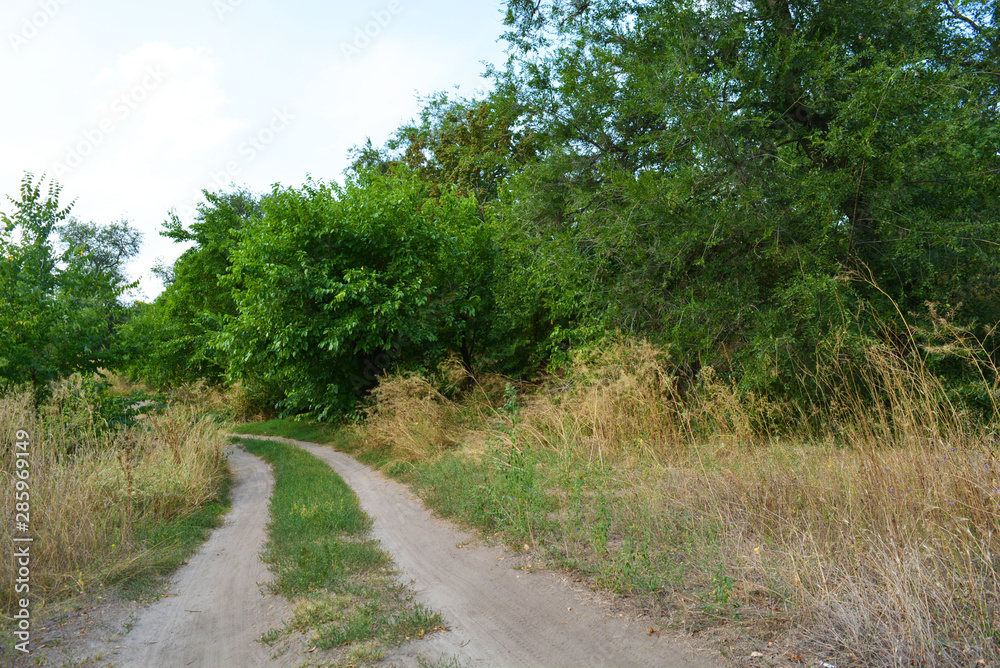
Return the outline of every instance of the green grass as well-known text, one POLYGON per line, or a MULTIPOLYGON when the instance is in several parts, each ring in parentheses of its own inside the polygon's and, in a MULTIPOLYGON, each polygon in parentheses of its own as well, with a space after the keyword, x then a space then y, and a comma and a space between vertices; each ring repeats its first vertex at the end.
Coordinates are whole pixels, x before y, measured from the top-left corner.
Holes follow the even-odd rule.
POLYGON ((333 425, 315 422, 286 419, 274 419, 262 422, 241 424, 234 428, 235 432, 242 434, 256 435, 275 436, 321 444, 335 444, 341 439, 340 431, 333 425))
POLYGON ((683 586, 685 578, 709 582, 713 574, 705 560, 717 547, 689 517, 665 507, 650 515, 649 508, 629 498, 640 472, 624 475, 608 467, 551 452, 497 447, 478 460, 450 452, 414 465, 401 476, 427 504, 442 516, 464 522, 515 547, 527 545, 560 566, 593 578, 597 584, 619 594, 649 596, 661 602, 683 586))
POLYGON ((346 431, 333 424, 289 419, 274 419, 262 422, 241 424, 234 427, 234 433, 263 436, 274 436, 332 446, 337 450, 352 455, 360 462, 372 467, 386 470, 391 465, 398 467, 389 475, 400 475, 410 466, 402 462, 391 462, 387 453, 363 448, 361 443, 349 436, 346 431))
POLYGON ((385 649, 411 638, 422 637, 444 623, 439 615, 413 602, 410 592, 395 580, 391 560, 368 535, 371 520, 363 513, 351 488, 325 463, 293 445, 280 442, 243 439, 244 449, 267 460, 274 468, 275 486, 270 505, 269 540, 262 556, 277 576, 272 588, 294 602, 294 615, 285 628, 265 635, 264 642, 273 642, 283 635, 298 632, 311 634, 310 643, 324 649, 338 648, 339 660, 346 665, 377 663, 385 649))
MULTIPOLYGON (((620 594, 643 597, 652 605, 668 605, 679 596, 704 602, 699 609, 715 614, 684 616, 684 624, 705 624, 723 616, 736 615, 730 576, 720 570, 720 543, 711 517, 692 517, 688 512, 668 507, 654 508, 636 496, 636 489, 654 483, 639 470, 622 471, 565 453, 497 444, 478 459, 450 451, 416 463, 393 462, 385 452, 364 449, 359 441, 335 434, 332 426, 312 425, 318 433, 327 433, 326 442, 408 485, 439 515, 473 526, 485 535, 493 536, 514 547, 527 545, 554 564, 592 579, 598 585, 620 594)), ((295 433, 298 422, 277 420, 256 425, 259 431, 280 436, 294 431, 298 440, 310 440, 305 430, 295 433)))

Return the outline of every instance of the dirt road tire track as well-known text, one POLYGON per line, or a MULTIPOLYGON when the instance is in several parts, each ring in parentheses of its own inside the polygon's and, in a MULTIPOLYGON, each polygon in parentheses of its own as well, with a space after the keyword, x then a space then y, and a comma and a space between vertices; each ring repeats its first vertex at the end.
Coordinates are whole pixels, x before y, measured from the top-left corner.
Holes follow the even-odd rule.
POLYGON ((262 587, 272 576, 258 557, 265 542, 268 507, 274 480, 270 466, 259 458, 236 448, 229 457, 235 480, 231 507, 222 526, 217 528, 195 556, 176 573, 169 590, 170 594, 144 610, 129 634, 122 639, 113 665, 133 668, 165 668, 179 666, 229 666, 236 667, 297 665, 290 655, 272 660, 272 650, 257 641, 264 632, 279 625, 290 609, 283 597, 262 593, 262 587))
POLYGON ((463 665, 490 666, 641 666, 678 667, 719 666, 728 663, 720 655, 697 650, 672 638, 649 633, 648 623, 613 617, 581 593, 571 589, 566 578, 551 572, 521 573, 505 563, 509 555, 499 548, 478 546, 460 548, 474 538, 435 516, 404 486, 329 447, 287 439, 274 439, 296 444, 328 464, 354 489, 364 510, 373 518, 373 537, 379 539, 416 592, 418 600, 446 616, 450 630, 406 646, 386 657, 387 665, 416 666, 419 658, 434 661, 456 657, 463 665))

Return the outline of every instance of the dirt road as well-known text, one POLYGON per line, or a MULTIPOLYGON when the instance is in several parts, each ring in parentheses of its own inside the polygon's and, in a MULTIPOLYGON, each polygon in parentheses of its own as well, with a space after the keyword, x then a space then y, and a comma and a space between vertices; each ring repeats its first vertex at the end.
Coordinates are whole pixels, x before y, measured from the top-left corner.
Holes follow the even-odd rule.
POLYGON ((263 592, 261 585, 271 580, 271 574, 257 556, 266 540, 269 500, 274 482, 270 466, 265 461, 236 448, 228 456, 234 476, 231 508, 224 520, 186 565, 177 570, 171 578, 167 594, 148 607, 123 600, 109 591, 107 597, 90 597, 49 618, 36 638, 34 655, 17 659, 15 666, 83 666, 153 668, 228 666, 234 667, 299 665, 301 658, 290 653, 274 659, 274 651, 257 641, 265 631, 279 626, 291 608, 284 598, 263 592))
MULTIPOLYGON (((400 647, 385 658, 385 665, 410 668, 440 662, 465 666, 645 666, 674 667, 726 665, 719 655, 649 631, 646 621, 616 616, 607 605, 563 575, 545 571, 532 573, 514 568, 517 557, 498 548, 477 545, 474 537, 433 516, 405 487, 332 448, 290 440, 332 466, 356 492, 365 511, 373 518, 373 534, 390 554, 421 601, 445 616, 449 630, 400 647)), ((223 526, 215 530, 199 552, 173 577, 168 596, 141 611, 123 604, 91 606, 54 625, 46 650, 31 659, 31 665, 86 665, 162 668, 180 666, 295 666, 307 659, 300 638, 279 654, 257 641, 265 631, 280 626, 290 613, 290 605, 281 597, 264 593, 261 586, 272 577, 257 556, 266 539, 267 510, 274 479, 266 462, 236 448, 229 456, 235 479, 231 509, 223 526)))
POLYGON ((444 615, 450 630, 401 648, 386 658, 389 665, 416 666, 419 659, 434 661, 453 658, 468 666, 713 666, 726 665, 721 656, 700 652, 673 639, 649 633, 649 625, 642 621, 615 617, 585 592, 575 591, 567 577, 548 572, 531 573, 513 569, 511 556, 498 548, 468 545, 474 537, 433 516, 405 487, 329 447, 289 440, 331 465, 356 492, 364 510, 374 519, 373 533, 411 583, 419 600, 444 615))
POLYGON ((262 460, 241 450, 234 450, 229 459, 236 482, 232 497, 232 506, 223 526, 215 530, 196 555, 177 572, 167 596, 143 611, 130 633, 121 640, 113 665, 140 668, 179 666, 227 666, 296 665, 290 656, 272 661, 272 650, 256 641, 267 630, 277 626, 288 610, 288 603, 279 596, 263 594, 260 585, 270 580, 270 574, 257 555, 265 542, 269 498, 274 484, 270 466, 262 460))

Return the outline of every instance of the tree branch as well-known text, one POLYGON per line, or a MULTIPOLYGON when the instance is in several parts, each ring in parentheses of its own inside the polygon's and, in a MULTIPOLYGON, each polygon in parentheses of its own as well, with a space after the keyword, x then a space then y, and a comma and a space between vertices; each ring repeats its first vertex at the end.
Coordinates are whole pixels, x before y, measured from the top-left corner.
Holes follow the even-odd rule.
POLYGON ((984 28, 972 19, 958 12, 950 0, 943 0, 943 3, 955 18, 964 22, 971 26, 978 34, 982 34, 984 28))

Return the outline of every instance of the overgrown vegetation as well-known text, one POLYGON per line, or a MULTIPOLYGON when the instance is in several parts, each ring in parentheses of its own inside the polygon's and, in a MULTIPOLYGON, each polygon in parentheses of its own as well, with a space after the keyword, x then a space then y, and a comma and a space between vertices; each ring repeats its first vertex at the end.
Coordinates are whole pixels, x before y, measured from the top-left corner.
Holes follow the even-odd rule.
MULTIPOLYGON (((0 393, 0 439, 6 446, 15 442, 17 430, 30 434, 30 534, 33 539, 30 586, 33 615, 55 600, 88 593, 103 585, 120 584, 135 596, 150 592, 155 576, 168 573, 190 556, 228 507, 229 474, 223 454, 227 442, 220 425, 183 405, 141 412, 106 394, 99 382, 77 375, 54 384, 36 411, 34 393, 25 389, 0 393)), ((9 616, 15 608, 16 563, 6 559, 0 566, 0 607, 9 616)), ((13 546, 15 485, 3 484, 0 542, 13 546)), ((14 480, 15 458, 14 447, 5 447, 0 470, 7 481, 14 480)))
POLYGON ((54 183, 47 194, 28 174, 0 236, 0 383, 35 385, 105 364, 164 389, 199 383, 237 387, 235 416, 301 417, 363 424, 362 457, 409 475, 440 508, 544 549, 619 591, 643 591, 685 623, 752 618, 807 629, 818 651, 855 653, 873 663, 942 663, 996 656, 997 415, 1000 402, 1000 153, 1000 7, 995 0, 593 0, 507 1, 508 62, 489 71, 494 90, 480 99, 428 98, 421 115, 379 145, 360 144, 343 184, 316 180, 258 195, 243 191, 208 193, 192 224, 170 216, 163 234, 193 245, 164 277, 170 285, 154 303, 125 306, 123 264, 137 241, 126 225, 104 228, 73 223, 54 183), (686 587, 697 593, 697 606, 684 605, 686 587))
POLYGON ((512 385, 493 377, 457 402, 434 393, 437 410, 426 417, 436 428, 428 431, 413 415, 428 415, 429 384, 412 376, 387 376, 381 381, 377 396, 393 398, 372 409, 367 422, 354 428, 350 448, 376 454, 384 469, 409 481, 440 513, 468 522, 516 547, 528 545, 558 565, 586 574, 599 585, 639 599, 668 627, 699 629, 727 626, 740 629, 760 647, 767 641, 794 654, 810 654, 837 665, 854 659, 865 665, 958 665, 1000 661, 1000 474, 995 427, 975 421, 955 406, 939 379, 886 347, 871 348, 861 384, 848 392, 836 378, 813 379, 831 393, 822 406, 779 404, 765 397, 751 397, 706 370, 698 386, 682 389, 663 349, 626 339, 579 352, 566 372, 535 385, 512 385), (882 398, 873 410, 870 395, 882 398))
POLYGON ((380 659, 385 648, 431 632, 444 623, 439 615, 414 602, 407 588, 395 580, 391 560, 378 546, 378 542, 367 537, 371 522, 361 509, 353 492, 328 465, 297 447, 279 442, 243 439, 243 448, 266 459, 275 469, 275 488, 270 505, 269 540, 262 557, 277 575, 273 588, 294 602, 294 613, 284 629, 273 632, 265 639, 273 641, 285 633, 302 632, 311 634, 310 644, 323 649, 338 649, 337 656, 348 665, 372 665, 380 659))
POLYGON ((92 372, 120 361, 118 329, 129 313, 124 297, 136 284, 127 279, 123 266, 138 253, 141 235, 125 221, 102 226, 77 220, 70 216, 72 205, 60 204, 61 186, 51 182, 43 195, 43 178, 36 182, 32 174, 25 175, 17 198, 8 198, 13 206, 11 213, 0 211, 0 389, 29 382, 37 393, 45 393, 49 382, 77 372, 92 372))
POLYGON ((526 379, 617 330, 671 350, 671 363, 690 385, 706 364, 746 393, 818 406, 827 389, 813 382, 820 376, 853 384, 871 346, 885 346, 934 372, 958 402, 988 410, 996 379, 958 355, 937 356, 933 340, 913 347, 912 319, 933 309, 977 339, 980 358, 996 363, 1000 224, 996 4, 974 0, 852 0, 835 6, 810 0, 542 3, 507 2, 509 61, 490 72, 495 90, 477 101, 432 95, 418 119, 401 127, 381 148, 369 141, 357 149, 343 185, 315 180, 265 193, 209 193, 190 228, 171 216, 163 234, 194 245, 175 266, 166 292, 125 327, 124 369, 161 384, 228 378, 283 414, 331 419, 354 413, 380 373, 394 368, 429 373, 450 354, 473 376, 490 371, 526 379))

